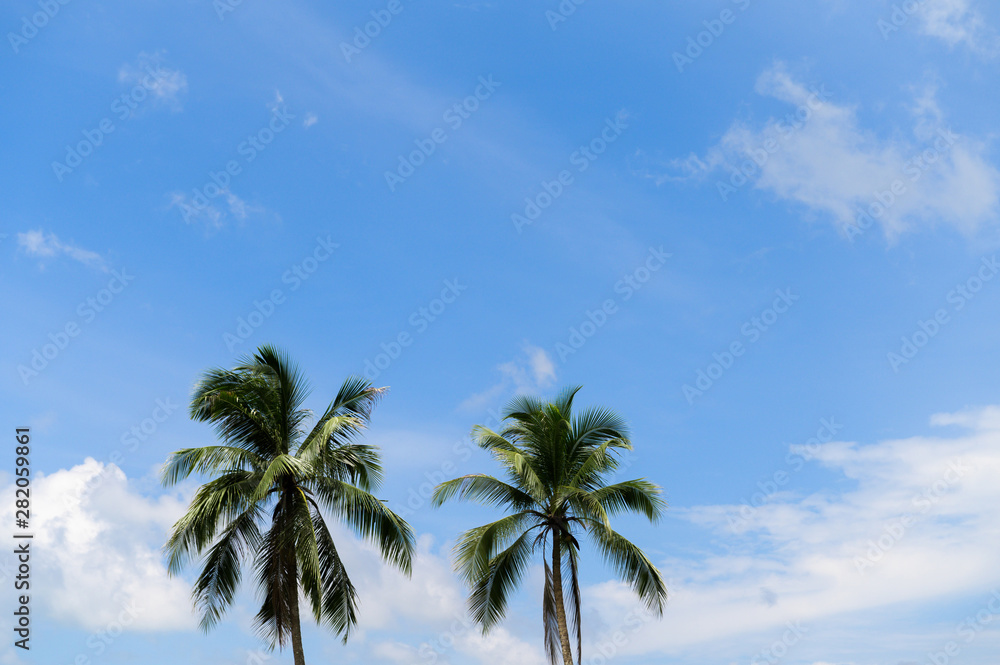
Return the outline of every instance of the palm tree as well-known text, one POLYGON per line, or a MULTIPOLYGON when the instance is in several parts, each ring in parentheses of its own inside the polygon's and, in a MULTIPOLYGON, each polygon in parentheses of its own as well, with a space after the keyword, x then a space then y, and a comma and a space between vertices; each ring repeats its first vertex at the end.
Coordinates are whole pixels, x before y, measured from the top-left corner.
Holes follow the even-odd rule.
POLYGON ((570 609, 578 662, 582 658, 581 604, 578 568, 580 545, 577 536, 584 533, 651 611, 661 616, 667 593, 661 574, 640 549, 611 528, 610 517, 629 510, 656 522, 666 507, 658 486, 642 478, 607 485, 608 478, 619 466, 619 453, 632 448, 624 421, 614 411, 593 407, 573 416, 572 407, 578 387, 565 390, 551 403, 527 395, 515 398, 505 412, 500 433, 478 425, 473 430, 473 439, 501 464, 507 481, 483 474, 468 475, 442 483, 436 488, 432 499, 437 506, 454 497, 504 507, 510 514, 496 521, 464 532, 455 548, 456 567, 471 588, 469 603, 473 618, 486 632, 504 618, 509 597, 525 572, 534 551, 542 549, 545 577, 542 607, 545 645, 550 663, 557 665, 560 649, 564 665, 574 664, 565 601, 570 609), (564 566, 568 568, 569 588, 564 590, 564 566))
POLYGON ((193 556, 203 556, 203 567, 193 589, 194 602, 201 615, 201 628, 206 631, 217 623, 232 603, 241 579, 241 564, 252 563, 262 603, 254 623, 259 635, 282 649, 290 638, 295 665, 305 665, 299 618, 299 591, 303 593, 315 619, 346 639, 356 623, 358 598, 327 525, 324 510, 346 521, 359 535, 376 543, 385 559, 409 576, 415 540, 410 526, 370 493, 383 478, 377 448, 356 442, 384 390, 356 377, 348 378, 321 417, 307 430, 312 413, 302 405, 310 390, 300 372, 281 351, 265 345, 233 369, 209 369, 196 386, 189 411, 193 420, 213 423, 221 444, 180 450, 170 455, 162 474, 163 483, 169 487, 195 473, 215 476, 198 489, 186 514, 176 522, 166 544, 170 575, 176 575, 193 556))

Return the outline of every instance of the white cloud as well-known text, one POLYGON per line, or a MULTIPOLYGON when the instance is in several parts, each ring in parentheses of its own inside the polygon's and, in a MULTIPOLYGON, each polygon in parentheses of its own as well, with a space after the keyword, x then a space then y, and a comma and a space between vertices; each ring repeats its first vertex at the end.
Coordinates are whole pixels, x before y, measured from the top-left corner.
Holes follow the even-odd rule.
MULTIPOLYGON (((962 428, 937 435, 892 439, 867 445, 835 440, 810 449, 794 446, 791 451, 809 455, 801 466, 784 459, 780 468, 792 477, 747 515, 736 505, 708 505, 670 511, 713 534, 714 549, 658 560, 672 592, 664 619, 657 622, 640 613, 632 590, 614 580, 585 587, 585 661, 606 648, 623 657, 645 655, 645 662, 659 662, 665 655, 687 657, 693 661, 744 662, 781 637, 789 621, 811 632, 795 649, 796 662, 845 663, 888 644, 886 658, 871 657, 872 663, 907 660, 898 643, 921 655, 943 638, 922 624, 898 635, 891 624, 896 608, 935 608, 935 618, 954 609, 956 598, 986 598, 1000 583, 994 557, 1000 533, 1000 485, 1000 405, 931 416, 932 426, 962 428), (821 635, 823 626, 874 613, 883 618, 871 627, 879 636, 875 644, 859 633, 849 643, 821 635), (797 468, 821 465, 833 476, 827 489, 807 494, 795 493, 797 468), (897 526, 907 515, 912 521, 900 531, 897 526)), ((40 578, 52 586, 38 595, 60 619, 96 629, 115 619, 124 601, 152 609, 139 615, 135 629, 158 630, 188 627, 192 623, 188 582, 167 579, 158 546, 185 504, 177 497, 152 500, 133 491, 118 468, 89 459, 81 465, 37 479, 36 537, 40 578), (119 597, 108 598, 107 588, 119 590, 119 597), (100 476, 104 482, 84 492, 100 476)), ((513 610, 505 623, 486 637, 468 622, 463 585, 451 569, 448 552, 428 535, 421 536, 410 579, 383 564, 374 547, 353 537, 345 527, 332 523, 337 546, 362 598, 359 632, 348 646, 364 662, 407 663, 428 661, 433 643, 438 663, 476 662, 485 665, 543 665, 543 655, 531 614, 522 622, 513 610)), ((520 595, 530 608, 540 582, 534 567, 520 595)), ((951 620, 945 615, 944 640, 968 610, 951 620)), ((3 491, 5 506, 13 505, 10 486, 3 491)))
POLYGON ((734 195, 748 180, 756 188, 830 217, 850 237, 875 222, 891 240, 901 233, 937 224, 948 224, 969 235, 996 221, 1000 196, 1000 172, 987 160, 985 144, 953 133, 945 122, 932 85, 917 95, 912 108, 915 118, 912 142, 896 137, 883 139, 861 127, 856 109, 824 99, 793 78, 780 63, 760 76, 755 89, 760 95, 777 99, 795 107, 786 119, 770 118, 760 130, 743 122, 735 122, 705 158, 690 158, 675 166, 676 176, 704 178, 716 172, 714 185, 724 199, 734 195))
POLYGON ((224 226, 227 218, 231 216, 237 220, 244 221, 252 215, 260 214, 266 212, 264 207, 250 204, 228 189, 223 189, 219 195, 225 203, 218 206, 214 204, 215 198, 209 199, 200 194, 198 200, 182 192, 175 191, 170 194, 170 208, 178 208, 184 221, 189 224, 196 223, 202 224, 209 230, 217 230, 224 226))
POLYGON ((39 229, 17 234, 18 246, 29 256, 40 258, 55 258, 61 256, 66 256, 87 266, 105 272, 109 271, 104 260, 98 253, 67 243, 62 243, 54 233, 46 233, 39 229))
MULTIPOLYGON (((829 442, 814 450, 812 458, 837 476, 830 489, 802 496, 783 489, 796 486, 794 479, 750 511, 737 505, 711 505, 671 511, 714 532, 720 550, 661 562, 661 569, 673 578, 670 601, 663 621, 645 627, 625 649, 627 653, 705 654, 705 648, 718 649, 722 658, 752 658, 755 646, 781 635, 787 622, 802 622, 816 633, 835 620, 876 612, 886 623, 873 625, 882 639, 891 637, 892 607, 939 609, 947 598, 987 599, 1000 582, 995 562, 1000 516, 994 508, 1000 501, 1000 407, 934 415, 932 424, 971 427, 950 437, 922 436, 863 445, 851 442, 829 442)), ((585 590, 609 625, 635 602, 626 588, 615 582, 585 590)), ((832 640, 801 645, 798 657, 835 662, 878 647, 857 637, 849 648, 832 640)), ((923 628, 910 641, 942 639, 923 628)), ((945 640, 964 616, 945 621, 945 640)), ((794 477, 797 464, 780 468, 794 477)), ((803 447, 792 446, 792 452, 807 453, 803 447)), ((893 652, 893 663, 905 658, 893 652)))
POLYGON ((973 51, 990 56, 998 54, 997 34, 988 26, 980 12, 971 5, 970 0, 923 0, 922 7, 919 11, 919 31, 923 34, 940 39, 950 46, 963 45, 973 51))
MULTIPOLYGON (((165 533, 184 510, 183 501, 170 495, 152 501, 130 488, 124 474, 116 467, 87 458, 85 462, 70 469, 36 477, 32 484, 32 521, 35 579, 39 587, 35 594, 55 619, 91 630, 101 630, 120 620, 125 612, 129 630, 152 631, 191 629, 194 625, 189 582, 168 577, 160 549, 165 533), (129 619, 128 607, 134 609, 129 619)), ((11 481, 3 490, 6 523, 13 523, 14 488, 11 481)))
POLYGON ((982 408, 968 409, 954 413, 944 413, 934 414, 931 419, 931 424, 935 426, 942 426, 955 425, 970 429, 993 430, 1000 430, 1000 406, 990 406, 982 408))
POLYGON ((285 101, 283 96, 279 90, 275 90, 275 96, 273 101, 266 104, 267 108, 273 113, 277 113, 285 108, 285 101))
POLYGON ((305 114, 303 122, 303 126, 308 129, 310 127, 314 125, 318 122, 318 117, 315 113, 309 112, 305 114))
POLYGON ((517 358, 496 366, 501 375, 500 380, 488 389, 470 396, 459 405, 460 410, 482 410, 505 393, 513 390, 518 393, 533 393, 552 386, 556 380, 555 364, 545 350, 539 347, 526 343, 522 347, 522 354, 517 358))
POLYGON ((345 565, 362 598, 359 620, 359 642, 364 643, 370 635, 380 636, 368 643, 369 654, 384 662, 403 663, 426 662, 432 657, 435 662, 448 663, 456 653, 463 654, 474 662, 490 665, 542 665, 541 646, 527 643, 503 627, 499 627, 486 636, 470 621, 466 608, 465 591, 459 579, 452 571, 448 553, 439 551, 432 536, 424 535, 419 538, 412 574, 409 578, 383 563, 374 547, 353 537, 340 525, 332 527, 345 565))
POLYGON ((542 665, 548 662, 543 656, 541 648, 537 645, 529 644, 514 635, 504 627, 498 627, 485 636, 478 630, 472 630, 462 635, 457 641, 456 649, 467 656, 484 665, 542 665))
MULTIPOLYGON (((118 81, 126 85, 144 88, 155 102, 165 105, 175 111, 182 110, 181 98, 187 92, 188 86, 186 75, 178 69, 170 69, 162 65, 163 53, 157 53, 149 54, 141 51, 135 63, 122 65, 119 69, 118 81)), ((137 96, 133 95, 133 99, 138 100, 137 96)))
MULTIPOLYGON (((168 531, 188 506, 185 498, 168 494, 154 500, 135 491, 119 468, 87 458, 80 466, 37 477, 32 484, 33 578, 38 580, 35 594, 56 621, 99 632, 126 618, 126 631, 194 630, 197 621, 192 608, 190 580, 168 577, 161 548, 168 531)), ((356 538, 347 528, 333 520, 330 524, 341 556, 361 598, 358 630, 351 647, 390 662, 412 662, 421 645, 450 635, 441 663, 458 652, 486 665, 541 664, 540 650, 501 628, 485 638, 468 620, 462 583, 452 571, 448 552, 441 552, 430 535, 419 536, 411 578, 384 564, 374 545, 356 538), (378 635, 379 639, 367 640, 366 635, 378 635)), ((248 625, 257 607, 250 594, 240 594, 238 603, 249 602, 251 607, 237 606, 228 619, 248 625)), ((13 523, 14 487, 10 483, 0 490, 6 523, 13 523)), ((0 582, 11 579, 16 564, 8 553, 0 562, 0 582)), ((252 575, 244 575, 243 591, 253 592, 252 575)))

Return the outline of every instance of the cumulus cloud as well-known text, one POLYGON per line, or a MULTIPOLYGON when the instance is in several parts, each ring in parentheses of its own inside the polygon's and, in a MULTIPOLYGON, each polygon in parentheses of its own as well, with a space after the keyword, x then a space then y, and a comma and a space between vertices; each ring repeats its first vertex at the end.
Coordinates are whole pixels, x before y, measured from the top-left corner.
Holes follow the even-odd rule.
POLYGON ((332 528, 345 565, 362 598, 358 640, 369 655, 364 661, 407 664, 418 662, 476 662, 485 665, 542 665, 541 647, 526 642, 501 626, 486 636, 470 621, 466 608, 465 591, 459 579, 452 571, 448 553, 438 546, 430 535, 420 535, 411 577, 407 577, 382 562, 376 549, 366 542, 359 541, 338 524, 332 528))
MULTIPOLYGON (((679 518, 712 534, 714 544, 682 556, 656 557, 672 595, 661 621, 642 611, 629 587, 615 580, 585 586, 585 652, 590 658, 606 652, 626 662, 659 662, 665 656, 689 657, 700 662, 745 662, 767 649, 795 647, 795 662, 848 663, 862 649, 866 654, 885 646, 889 663, 916 659, 950 637, 968 609, 960 609, 943 631, 895 632, 894 609, 955 607, 953 599, 969 598, 974 612, 1000 584, 995 558, 1000 535, 1000 517, 994 508, 1000 500, 1000 405, 932 415, 933 435, 890 439, 868 444, 838 440, 792 447, 778 469, 788 478, 768 489, 775 475, 762 481, 762 494, 743 505, 706 505, 671 509, 679 518), (839 633, 823 639, 822 626, 860 616, 884 618, 870 626, 879 636, 869 643, 857 630, 846 647, 839 633), (796 474, 803 470, 831 474, 827 489, 802 493, 796 474)), ((128 602, 149 610, 139 613, 135 629, 166 630, 191 627, 189 583, 167 578, 158 548, 170 526, 185 507, 182 499, 168 495, 154 500, 134 491, 118 468, 89 459, 79 466, 36 479, 36 530, 38 578, 51 585, 37 596, 63 621, 99 630, 115 619, 128 602)), ((347 647, 366 663, 422 662, 543 665, 537 626, 520 622, 514 613, 487 637, 468 621, 463 584, 452 570, 448 552, 429 535, 420 536, 411 578, 382 563, 375 548, 333 523, 338 548, 362 597, 359 632, 347 647)), ((526 580, 524 598, 535 598, 540 574, 534 567, 526 580)), ((6 487, 4 505, 13 506, 12 488, 6 487)))
MULTIPOLYGON (((118 467, 88 458, 82 464, 35 478, 32 485, 32 515, 35 579, 39 587, 35 594, 55 619, 90 630, 101 630, 119 620, 123 613, 133 609, 128 629, 151 631, 191 629, 194 625, 189 584, 184 581, 168 577, 160 549, 165 533, 184 510, 182 500, 172 496, 150 499, 134 491, 118 467)), ((14 488, 11 481, 3 490, 6 522, 13 523, 14 488)))
MULTIPOLYGON (((188 506, 184 498, 169 494, 153 499, 134 490, 119 467, 87 458, 82 464, 47 475, 40 475, 33 481, 33 578, 37 580, 35 595, 55 621, 96 631, 124 622, 126 630, 143 631, 195 630, 189 580, 168 577, 161 547, 170 528, 188 506)), ((340 553, 361 597, 358 633, 352 643, 357 651, 375 657, 376 662, 413 662, 420 649, 436 649, 442 664, 459 654, 488 665, 541 665, 540 650, 502 628, 485 637, 467 618, 464 587, 452 570, 449 557, 428 534, 419 538, 411 578, 384 564, 376 548, 354 536, 347 528, 332 520, 331 527, 340 553)), ((14 487, 9 483, 0 490, 5 505, 4 518, 13 524, 14 487)), ((239 603, 250 602, 252 607, 235 607, 230 618, 248 623, 257 606, 242 594, 239 603)), ((16 574, 16 562, 8 555, 0 559, 0 583, 16 574)), ((243 589, 251 592, 253 585, 245 583, 243 589)))
POLYGON ((60 240, 54 233, 46 233, 39 229, 17 234, 18 246, 29 256, 43 259, 64 256, 90 267, 105 272, 109 271, 104 259, 97 253, 60 240))
POLYGON ((912 141, 897 137, 882 138, 862 127, 855 107, 834 102, 823 88, 809 88, 792 77, 781 63, 760 75, 755 92, 788 104, 791 111, 785 118, 770 118, 761 128, 737 120, 704 157, 694 156, 673 163, 670 177, 701 180, 713 175, 715 188, 725 201, 748 184, 781 200, 793 202, 830 219, 851 239, 876 223, 890 240, 902 233, 937 224, 947 224, 968 235, 996 221, 1000 196, 1000 172, 987 160, 985 143, 955 134, 947 124, 937 103, 936 89, 932 84, 916 94, 912 106, 913 120, 912 141))

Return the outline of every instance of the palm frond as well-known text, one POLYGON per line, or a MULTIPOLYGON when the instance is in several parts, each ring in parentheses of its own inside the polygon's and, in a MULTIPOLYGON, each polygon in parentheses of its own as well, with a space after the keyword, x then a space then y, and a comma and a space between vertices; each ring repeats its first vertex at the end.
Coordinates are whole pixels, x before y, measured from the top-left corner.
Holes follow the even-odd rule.
POLYGON ((574 463, 576 470, 569 484, 590 489, 599 485, 604 477, 618 469, 620 463, 616 453, 621 450, 630 450, 631 446, 626 442, 617 438, 612 438, 604 441, 597 446, 583 452, 574 463))
POLYGON ((653 523, 657 522, 661 517, 667 505, 660 496, 662 492, 660 487, 644 479, 634 479, 602 487, 590 492, 590 498, 600 504, 608 515, 616 515, 625 512, 633 512, 644 516, 653 523))
POLYGON ((246 557, 258 547, 261 537, 257 524, 259 510, 255 506, 233 520, 225 530, 219 540, 209 551, 205 559, 203 570, 195 582, 193 593, 195 604, 201 612, 200 628, 206 632, 218 622, 232 603, 241 579, 240 560, 246 557))
POLYGON ((511 485, 484 474, 471 474, 442 483, 435 488, 432 498, 433 505, 439 506, 448 500, 454 498, 476 501, 485 505, 506 506, 513 510, 523 511, 533 507, 540 507, 535 499, 527 493, 511 485))
POLYGON ((260 475, 260 479, 253 495, 253 501, 261 501, 271 490, 280 489, 279 485, 284 478, 292 478, 301 477, 306 467, 302 461, 288 454, 280 454, 273 458, 265 471, 260 475))
POLYGON ((374 543, 379 549, 384 559, 408 575, 411 571, 413 554, 415 549, 415 539, 413 531, 407 522, 391 510, 380 500, 360 488, 339 479, 310 479, 308 485, 320 503, 343 519, 360 536, 374 543))
POLYGON ((570 580, 568 597, 570 611, 569 615, 570 621, 569 630, 575 637, 577 652, 577 661, 582 664, 582 598, 579 581, 579 574, 578 565, 579 553, 577 543, 567 543, 564 550, 566 560, 569 564, 570 580))
POLYGON ((267 465, 267 461, 255 452, 232 446, 203 446, 205 447, 182 449, 171 454, 161 472, 161 482, 166 486, 172 486, 185 479, 194 473, 207 474, 215 472, 246 471, 262 471, 267 465))
POLYGON ((333 539, 317 505, 314 503, 312 512, 313 526, 317 539, 320 566, 322 573, 323 587, 320 607, 313 606, 314 615, 320 615, 324 623, 331 627, 346 642, 350 632, 357 623, 357 615, 358 601, 357 592, 349 577, 340 557, 333 539))
POLYGON ((473 583, 469 601, 470 610, 474 620, 479 623, 485 633, 500 621, 505 615, 509 596, 519 583, 526 569, 532 549, 528 532, 524 532, 517 540, 490 561, 486 571, 473 583))
POLYGON ((472 583, 486 573, 493 558, 503 549, 507 547, 511 538, 520 535, 542 525, 534 524, 529 528, 528 523, 534 520, 529 512, 519 512, 502 518, 492 523, 471 529, 462 535, 455 547, 456 567, 467 583, 472 583))
POLYGON ((257 586, 263 593, 262 605, 254 619, 254 627, 259 636, 274 646, 282 647, 290 637, 293 612, 292 603, 298 603, 298 573, 294 547, 294 531, 291 527, 294 517, 290 500, 283 496, 276 504, 272 514, 271 527, 264 535, 254 563, 257 575, 257 586))
POLYGON ((624 582, 630 585, 635 592, 650 610, 661 616, 667 595, 666 586, 658 570, 638 547, 613 530, 596 524, 594 528, 588 531, 607 562, 624 582))
POLYGON ((220 524, 232 521, 247 513, 258 509, 251 498, 258 476, 248 471, 231 471, 202 486, 195 494, 188 510, 173 526, 164 548, 168 556, 168 572, 172 575, 177 575, 191 557, 204 551, 215 539, 220 524))
POLYGON ((302 405, 310 392, 310 388, 301 371, 290 359, 287 353, 271 345, 263 345, 255 354, 236 370, 256 373, 268 378, 273 397, 267 401, 273 406, 274 420, 279 425, 279 435, 284 445, 281 452, 287 455, 290 451, 287 446, 302 435, 301 425, 309 415, 308 410, 303 409, 302 405))
POLYGON ((559 634, 557 613, 552 570, 547 559, 543 558, 544 572, 542 615, 544 633, 543 638, 546 653, 550 665, 558 665, 561 653, 561 639, 559 634))
POLYGON ((269 417, 266 390, 241 376, 227 371, 210 371, 197 387, 191 405, 192 420, 212 423, 217 436, 224 444, 249 450, 263 457, 268 457, 279 452, 281 444, 281 435, 276 425, 269 417))

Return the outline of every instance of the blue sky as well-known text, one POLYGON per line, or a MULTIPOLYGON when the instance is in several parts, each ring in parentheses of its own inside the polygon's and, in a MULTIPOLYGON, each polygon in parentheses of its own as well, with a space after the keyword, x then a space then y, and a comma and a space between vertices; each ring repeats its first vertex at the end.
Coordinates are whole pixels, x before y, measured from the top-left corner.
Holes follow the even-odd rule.
MULTIPOLYGON (((361 373, 392 390, 375 414, 368 440, 382 446, 389 477, 381 493, 418 531, 421 549, 413 580, 401 580, 346 531, 339 535, 364 599, 361 630, 346 646, 314 626, 305 629, 307 656, 349 663, 542 663, 538 570, 533 570, 504 625, 486 639, 464 625, 463 590, 448 557, 456 534, 494 514, 469 505, 430 510, 421 492, 444 477, 491 468, 467 437, 519 391, 552 396, 562 385, 583 385, 580 401, 615 408, 631 423, 636 452, 627 472, 660 482, 672 509, 657 527, 625 519, 620 528, 645 548, 670 581, 671 600, 662 621, 638 616, 634 600, 595 556, 585 566, 585 662, 874 664, 993 663, 998 642, 996 482, 1000 456, 998 220, 1000 173, 996 151, 1000 8, 982 0, 757 2, 374 2, 348 6, 251 0, 120 3, 11 0, 3 8, 0 270, 4 278, 2 422, 33 428, 37 526, 33 650, 0 647, 4 663, 248 663, 260 645, 250 629, 254 598, 249 590, 219 629, 206 636, 196 630, 188 594, 194 572, 169 580, 159 548, 195 486, 161 489, 157 470, 171 450, 211 442, 211 431, 186 419, 187 398, 198 374, 269 342, 285 346, 313 380, 312 407, 321 409, 347 375, 361 373)), ((0 479, 10 507, 13 478, 0 479)))

